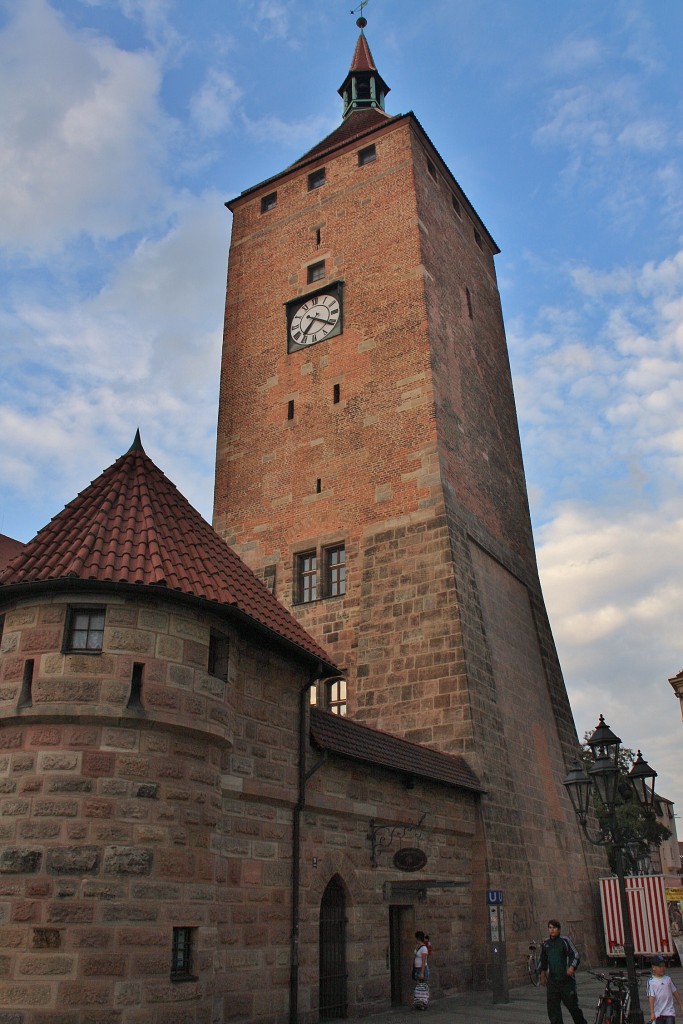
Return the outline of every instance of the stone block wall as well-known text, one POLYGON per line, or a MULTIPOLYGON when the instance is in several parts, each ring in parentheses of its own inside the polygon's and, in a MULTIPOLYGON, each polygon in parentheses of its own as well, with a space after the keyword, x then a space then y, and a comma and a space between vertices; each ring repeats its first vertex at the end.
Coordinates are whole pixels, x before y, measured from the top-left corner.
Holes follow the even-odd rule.
MULTIPOLYGON (((151 1024, 179 1020, 201 1024, 212 1021, 217 981, 218 893, 225 880, 215 837, 221 811, 221 774, 230 746, 235 712, 226 683, 206 672, 209 631, 216 619, 176 605, 141 599, 131 601, 104 591, 75 603, 106 606, 103 651, 99 654, 62 653, 68 599, 58 594, 6 606, 0 661, 0 955, 0 1005, 20 1024, 83 1024, 87 1021, 151 1024), (170 976, 173 927, 193 929, 192 980, 177 985, 170 976), (140 708, 127 708, 133 662, 144 665, 140 708), (30 701, 17 708, 25 660, 35 661, 30 701)), ((232 664, 238 671, 237 649, 232 664)))

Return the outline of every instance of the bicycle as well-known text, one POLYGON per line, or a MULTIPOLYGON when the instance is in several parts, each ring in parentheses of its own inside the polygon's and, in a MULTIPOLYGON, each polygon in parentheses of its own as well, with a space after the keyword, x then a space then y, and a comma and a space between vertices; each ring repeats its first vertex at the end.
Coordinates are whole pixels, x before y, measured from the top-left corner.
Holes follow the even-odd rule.
POLYGON ((622 971, 612 972, 608 974, 587 970, 591 975, 605 982, 605 989, 597 1000, 594 1024, 629 1024, 631 997, 628 976, 622 971))
POLYGON ((538 987, 540 983, 540 943, 536 943, 535 941, 531 941, 528 947, 530 951, 528 958, 527 965, 530 980, 533 985, 538 987))

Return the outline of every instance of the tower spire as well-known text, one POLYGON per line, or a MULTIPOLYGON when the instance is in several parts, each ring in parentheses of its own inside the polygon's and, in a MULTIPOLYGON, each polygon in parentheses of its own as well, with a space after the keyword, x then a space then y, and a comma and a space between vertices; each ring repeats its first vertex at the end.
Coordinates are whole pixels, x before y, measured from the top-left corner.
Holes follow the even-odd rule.
POLYGON ((361 12, 356 22, 360 32, 349 71, 338 91, 343 100, 343 120, 356 110, 372 108, 385 109, 385 98, 390 89, 378 72, 364 33, 367 21, 362 12, 369 0, 361 0, 360 6, 350 13, 361 12))

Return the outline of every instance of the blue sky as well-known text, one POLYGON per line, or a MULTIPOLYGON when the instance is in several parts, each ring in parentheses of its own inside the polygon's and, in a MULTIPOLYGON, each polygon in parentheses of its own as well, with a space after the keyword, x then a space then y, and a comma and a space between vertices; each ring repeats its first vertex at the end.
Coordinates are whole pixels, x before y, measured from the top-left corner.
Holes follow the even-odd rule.
MULTIPOLYGON (((660 790, 683 806, 680 711, 666 679, 682 669, 683 476, 683 77, 680 71, 683 7, 678 0, 551 3, 546 0, 369 0, 367 37, 389 92, 389 113, 414 112, 503 250, 497 260, 544 591, 580 735, 603 715, 628 746, 639 747, 660 773, 660 790)), ((284 168, 340 122, 337 90, 349 66, 358 33, 348 0, 0 0, 0 354, 0 531, 25 541, 130 445, 138 425, 148 453, 208 519, 211 511, 220 346, 230 221, 224 201, 284 168)))

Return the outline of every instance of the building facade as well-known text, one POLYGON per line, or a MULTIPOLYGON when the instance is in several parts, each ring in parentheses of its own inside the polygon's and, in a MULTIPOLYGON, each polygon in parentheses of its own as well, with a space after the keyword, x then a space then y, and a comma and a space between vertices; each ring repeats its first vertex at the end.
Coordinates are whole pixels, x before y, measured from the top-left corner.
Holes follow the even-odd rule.
POLYGON ((478 848, 481 785, 465 759, 426 749, 313 707, 308 698, 313 684, 338 675, 335 664, 158 470, 137 442, 16 555, 0 573, 0 1016, 14 1024, 213 1024, 228 1021, 280 1024, 360 1015, 408 1000, 414 930, 428 926, 438 955, 431 982, 436 993, 471 984, 473 858, 478 848))
POLYGON ((485 891, 504 891, 512 965, 548 916, 559 916, 583 948, 595 948, 594 877, 600 872, 600 855, 581 841, 562 782, 579 746, 538 577, 494 257, 499 249, 414 114, 390 116, 384 107, 388 86, 378 71, 362 28, 349 72, 342 85, 343 121, 337 129, 296 163, 227 203, 233 213, 218 431, 214 525, 343 669, 346 692, 320 695, 352 718, 437 750, 466 755, 487 790, 482 805, 484 851, 474 891, 473 957, 488 962, 485 891))

